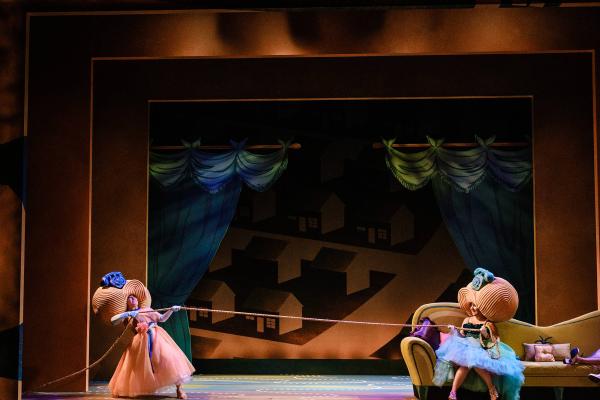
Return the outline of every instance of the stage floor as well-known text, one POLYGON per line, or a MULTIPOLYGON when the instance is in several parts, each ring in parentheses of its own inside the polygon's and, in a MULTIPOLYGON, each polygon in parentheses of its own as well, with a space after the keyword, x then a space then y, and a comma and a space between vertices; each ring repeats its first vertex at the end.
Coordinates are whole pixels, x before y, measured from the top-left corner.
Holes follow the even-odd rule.
MULTIPOLYGON (((414 399, 412 386, 409 376, 339 375, 197 375, 184 388, 190 400, 216 400, 235 399, 264 400, 268 399, 295 400, 323 399, 342 400, 405 400, 414 399)), ((89 393, 36 393, 23 396, 24 400, 43 399, 63 399, 78 400, 91 399, 95 400, 104 399, 112 399, 106 382, 91 384, 89 393)), ((175 398, 175 392, 174 387, 153 396, 143 397, 154 400, 175 398)))

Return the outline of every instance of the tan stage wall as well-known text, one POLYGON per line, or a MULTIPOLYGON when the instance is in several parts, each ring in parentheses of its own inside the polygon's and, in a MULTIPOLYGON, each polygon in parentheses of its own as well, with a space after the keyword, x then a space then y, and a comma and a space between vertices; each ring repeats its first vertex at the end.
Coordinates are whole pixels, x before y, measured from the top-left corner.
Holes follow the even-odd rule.
MULTIPOLYGON (((189 98, 208 96, 212 98, 243 97, 338 97, 361 96, 370 91, 382 96, 398 96, 398 87, 406 97, 423 96, 425 91, 439 95, 505 95, 534 96, 534 179, 537 310, 539 323, 553 323, 597 308, 597 219, 595 141, 597 102, 593 99, 598 71, 594 51, 600 47, 600 11, 593 9, 514 9, 479 8, 462 10, 326 11, 300 13, 256 12, 228 13, 194 12, 113 15, 34 15, 30 16, 28 100, 29 170, 29 206, 26 229, 24 310, 25 314, 24 387, 31 387, 85 366, 88 359, 88 325, 90 282, 94 288, 101 273, 117 266, 129 276, 146 276, 146 186, 147 128, 138 117, 153 93, 176 96, 166 84, 179 88, 186 77, 189 98), (472 63, 451 58, 413 57, 419 67, 404 69, 404 63, 394 58, 397 68, 413 75, 396 77, 391 67, 362 58, 350 70, 323 67, 322 60, 315 60, 313 69, 289 59, 292 75, 280 72, 267 81, 256 62, 252 67, 266 94, 261 94, 252 79, 239 80, 235 87, 204 81, 194 68, 180 75, 178 68, 190 68, 190 60, 171 60, 169 69, 159 69, 166 64, 133 59, 125 63, 99 59, 105 57, 228 57, 393 54, 397 55, 554 52, 579 51, 575 54, 540 56, 540 61, 518 64, 521 57, 496 55, 472 63), (115 103, 97 109, 91 105, 91 88, 112 97, 115 103), (92 83, 92 68, 114 68, 115 82, 103 74, 101 88, 92 83), (120 121, 111 121, 111 106, 124 105, 133 118, 123 114, 120 121), (120 78, 123 68, 128 69, 135 92, 120 78), (504 74, 499 65, 513 58, 516 64, 504 74), (98 133, 91 131, 90 117, 92 109, 98 133), (48 311, 61 310, 48 325, 48 311), (453 81, 447 69, 465 78, 453 81), (467 76, 470 67, 480 70, 476 76, 467 76), (290 80, 289 76, 299 77, 302 87, 290 80), (523 83, 518 92, 514 82, 523 83), (52 280, 58 272, 63 279, 52 280), (139 82, 151 83, 142 89, 139 82)), ((207 73, 233 77, 244 72, 229 60, 221 68, 207 67, 207 73)), ((55 390, 84 389, 88 378, 82 375, 55 390)))

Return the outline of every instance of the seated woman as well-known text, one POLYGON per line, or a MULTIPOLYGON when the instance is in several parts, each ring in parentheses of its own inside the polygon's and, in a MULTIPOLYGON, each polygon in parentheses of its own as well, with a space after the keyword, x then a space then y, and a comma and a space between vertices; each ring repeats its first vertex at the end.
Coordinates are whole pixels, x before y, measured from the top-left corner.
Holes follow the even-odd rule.
MULTIPOLYGON (((571 350, 571 359, 565 359, 564 362, 566 364, 577 364, 600 365, 600 349, 597 350, 589 356, 585 357, 579 355, 581 351, 576 347, 571 350)), ((589 379, 596 383, 600 383, 600 373, 596 374, 588 374, 589 379)))
POLYGON ((457 389, 462 386, 474 391, 488 390, 491 400, 498 400, 500 391, 503 399, 518 400, 521 385, 524 381, 523 371, 524 367, 510 347, 500 341, 493 321, 499 322, 510 319, 517 310, 518 296, 512 285, 500 278, 495 278, 489 271, 479 268, 475 270, 475 278, 467 287, 460 289, 458 297, 460 306, 468 316, 463 322, 460 331, 450 325, 452 333, 436 352, 438 359, 436 364, 433 382, 439 386, 452 381, 452 388, 448 400, 457 400, 457 389), (472 369, 476 374, 469 374, 472 369))

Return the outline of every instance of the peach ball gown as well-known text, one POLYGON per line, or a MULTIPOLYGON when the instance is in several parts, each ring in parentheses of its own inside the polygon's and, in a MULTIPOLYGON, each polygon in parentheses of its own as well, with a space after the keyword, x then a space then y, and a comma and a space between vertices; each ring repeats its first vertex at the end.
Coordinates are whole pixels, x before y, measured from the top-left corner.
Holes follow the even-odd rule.
POLYGON ((159 389, 167 386, 179 384, 189 380, 195 369, 181 350, 165 330, 157 325, 162 315, 149 308, 142 308, 137 311, 151 311, 144 313, 140 312, 134 319, 135 334, 132 341, 123 354, 109 383, 109 387, 113 397, 134 397, 142 395, 154 394, 159 389))

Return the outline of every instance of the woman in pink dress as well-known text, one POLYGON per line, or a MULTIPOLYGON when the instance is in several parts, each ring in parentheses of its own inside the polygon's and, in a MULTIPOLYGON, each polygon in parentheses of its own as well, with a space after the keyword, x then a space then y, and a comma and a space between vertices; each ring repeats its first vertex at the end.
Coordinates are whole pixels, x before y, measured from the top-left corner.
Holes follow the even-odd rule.
POLYGON ((178 311, 180 307, 174 306, 162 315, 150 308, 138 308, 138 299, 131 294, 127 299, 127 306, 128 312, 113 317, 115 322, 125 319, 124 324, 128 323, 127 319, 131 318, 131 323, 135 333, 132 341, 123 354, 109 384, 113 397, 134 397, 140 395, 153 393, 164 387, 175 384, 176 388, 177 398, 186 400, 187 396, 180 385, 189 379, 194 372, 194 368, 185 355, 164 329, 157 325, 157 323, 166 321, 174 311, 178 311))
POLYGON ((194 367, 165 330, 158 325, 159 322, 165 322, 174 311, 179 311, 180 306, 174 306, 163 314, 155 311, 149 307, 150 301, 150 295, 141 282, 133 280, 127 281, 123 279, 124 284, 120 288, 113 285, 100 287, 94 295, 93 303, 95 312, 100 312, 106 322, 109 316, 112 323, 117 324, 122 321, 126 324, 130 324, 135 333, 131 342, 123 354, 109 383, 109 387, 113 397, 135 397, 154 393, 164 387, 175 385, 177 398, 186 400, 187 396, 181 387, 182 383, 189 380, 194 371, 194 367))

